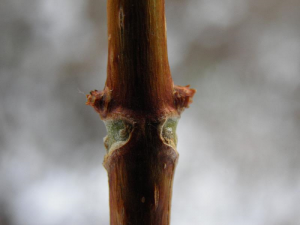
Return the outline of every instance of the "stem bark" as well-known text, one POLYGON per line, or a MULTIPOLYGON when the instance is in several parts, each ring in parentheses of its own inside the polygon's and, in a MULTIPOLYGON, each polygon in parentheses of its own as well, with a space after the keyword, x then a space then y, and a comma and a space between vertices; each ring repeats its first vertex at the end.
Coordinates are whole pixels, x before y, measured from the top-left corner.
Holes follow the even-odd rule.
POLYGON ((110 225, 170 225, 170 215, 173 178, 176 164, 178 160, 176 127, 180 114, 190 103, 195 91, 188 86, 184 87, 177 86, 173 84, 168 62, 164 0, 108 0, 107 4, 108 18, 108 55, 107 80, 103 91, 92 91, 88 97, 87 104, 94 107, 106 124, 108 134, 104 141, 107 151, 103 164, 108 173, 109 183, 110 211, 110 225))

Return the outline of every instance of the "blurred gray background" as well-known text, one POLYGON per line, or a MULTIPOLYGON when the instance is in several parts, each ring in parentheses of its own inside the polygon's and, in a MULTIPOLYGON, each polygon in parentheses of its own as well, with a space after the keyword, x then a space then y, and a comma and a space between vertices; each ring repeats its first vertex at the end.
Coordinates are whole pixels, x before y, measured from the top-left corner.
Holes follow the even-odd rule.
MULTIPOLYGON (((198 91, 190 108, 183 113, 178 129, 180 158, 175 177, 171 225, 300 225, 300 0, 166 0, 166 11, 168 27, 168 43, 169 59, 174 81, 178 85, 190 85, 198 91)), ((85 106, 85 96, 91 89, 103 89, 106 76, 107 48, 106 0, 0 0, 0 221, 0 225, 109 225, 108 188, 106 172, 102 165, 104 153, 103 138, 107 133, 99 117, 91 107, 85 106)))

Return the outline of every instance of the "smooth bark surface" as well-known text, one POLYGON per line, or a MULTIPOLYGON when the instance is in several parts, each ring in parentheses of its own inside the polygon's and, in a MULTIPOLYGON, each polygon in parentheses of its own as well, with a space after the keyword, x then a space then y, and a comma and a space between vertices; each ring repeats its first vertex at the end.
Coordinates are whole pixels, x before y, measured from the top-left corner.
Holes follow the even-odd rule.
POLYGON ((167 54, 166 29, 164 6, 164 0, 108 0, 107 6, 108 14, 108 57, 107 80, 103 91, 92 91, 88 98, 87 104, 94 107, 106 124, 108 134, 104 141, 108 152, 103 163, 108 173, 110 197, 110 225, 168 225, 170 220, 171 197, 174 172, 178 157, 176 146, 177 139, 176 134, 176 127, 179 116, 183 109, 188 106, 195 91, 186 87, 174 86, 170 72, 167 54))

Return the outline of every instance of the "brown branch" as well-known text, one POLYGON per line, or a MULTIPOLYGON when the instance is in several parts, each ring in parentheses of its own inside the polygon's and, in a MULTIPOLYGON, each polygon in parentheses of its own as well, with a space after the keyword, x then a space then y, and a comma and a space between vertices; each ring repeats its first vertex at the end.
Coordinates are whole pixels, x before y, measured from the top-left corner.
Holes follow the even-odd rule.
POLYGON ((108 16, 108 38, 109 42, 108 53, 107 82, 103 91, 92 91, 88 97, 87 104, 94 107, 106 124, 108 135, 105 139, 105 145, 108 151, 103 163, 108 172, 110 196, 110 225, 169 225, 173 177, 178 155, 176 148, 176 126, 180 113, 190 104, 195 91, 188 86, 184 87, 174 86, 170 72, 167 54, 166 29, 164 6, 164 0, 109 0, 107 4, 108 16))

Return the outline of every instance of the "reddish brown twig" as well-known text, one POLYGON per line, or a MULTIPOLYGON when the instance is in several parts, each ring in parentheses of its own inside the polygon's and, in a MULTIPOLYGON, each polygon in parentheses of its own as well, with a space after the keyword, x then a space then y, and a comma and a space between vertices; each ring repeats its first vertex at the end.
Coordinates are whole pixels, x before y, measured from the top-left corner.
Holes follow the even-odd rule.
POLYGON ((105 123, 109 134, 105 139, 105 145, 108 151, 103 163, 108 173, 110 198, 110 225, 169 225, 173 177, 178 155, 176 148, 177 139, 176 134, 176 125, 181 112, 191 103, 195 90, 186 87, 174 86, 170 72, 167 54, 166 29, 164 7, 164 0, 109 0, 107 4, 108 16, 108 38, 109 42, 108 55, 107 80, 103 91, 92 91, 88 97, 87 104, 92 106, 98 112, 105 123))

